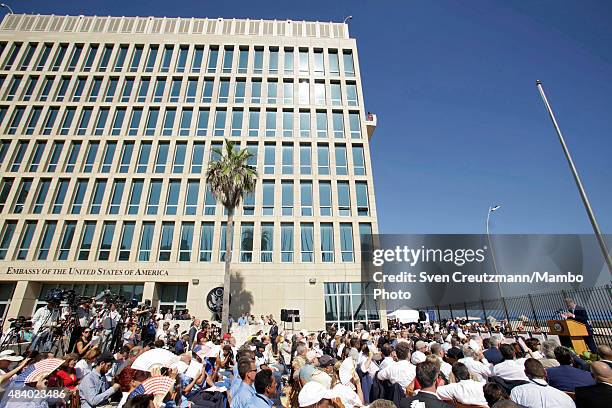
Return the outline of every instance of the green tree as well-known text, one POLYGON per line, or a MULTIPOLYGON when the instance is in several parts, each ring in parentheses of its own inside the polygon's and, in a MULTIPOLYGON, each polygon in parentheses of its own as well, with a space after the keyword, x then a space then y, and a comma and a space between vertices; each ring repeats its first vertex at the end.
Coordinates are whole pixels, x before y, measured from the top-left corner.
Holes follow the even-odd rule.
POLYGON ((206 180, 216 200, 221 203, 227 209, 226 249, 224 279, 224 290, 222 316, 222 333, 228 333, 230 287, 231 283, 230 267, 232 255, 233 222, 234 212, 246 194, 254 191, 257 177, 257 171, 247 163, 253 155, 245 149, 241 150, 234 148, 234 143, 226 139, 224 149, 214 147, 213 152, 217 155, 217 159, 210 162, 206 174, 206 180))

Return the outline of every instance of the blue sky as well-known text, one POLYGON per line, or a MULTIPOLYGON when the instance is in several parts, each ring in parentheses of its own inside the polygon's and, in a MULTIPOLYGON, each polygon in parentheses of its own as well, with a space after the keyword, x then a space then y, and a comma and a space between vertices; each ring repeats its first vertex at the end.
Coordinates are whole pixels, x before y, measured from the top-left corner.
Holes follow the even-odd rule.
POLYGON ((17 12, 35 13, 247 18, 339 21, 351 13, 350 36, 357 38, 366 109, 378 113, 379 125, 371 145, 380 231, 387 233, 482 233, 489 204, 503 204, 492 223, 492 231, 500 233, 588 233, 592 231, 559 144, 534 83, 542 79, 603 231, 612 233, 612 159, 612 24, 612 2, 587 0, 579 1, 367 1, 281 1, 82 1, 22 0, 9 3, 17 12))

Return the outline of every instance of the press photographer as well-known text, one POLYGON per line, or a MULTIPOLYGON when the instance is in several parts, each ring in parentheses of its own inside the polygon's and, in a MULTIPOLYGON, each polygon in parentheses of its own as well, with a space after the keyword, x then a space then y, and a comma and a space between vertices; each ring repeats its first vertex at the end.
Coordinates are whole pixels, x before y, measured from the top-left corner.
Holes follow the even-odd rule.
POLYGON ((53 330, 59 323, 61 312, 60 305, 63 298, 63 291, 51 291, 47 296, 46 300, 47 304, 44 306, 38 309, 32 317, 33 331, 34 335, 31 346, 31 350, 42 351, 46 351, 50 350, 53 342, 53 330))

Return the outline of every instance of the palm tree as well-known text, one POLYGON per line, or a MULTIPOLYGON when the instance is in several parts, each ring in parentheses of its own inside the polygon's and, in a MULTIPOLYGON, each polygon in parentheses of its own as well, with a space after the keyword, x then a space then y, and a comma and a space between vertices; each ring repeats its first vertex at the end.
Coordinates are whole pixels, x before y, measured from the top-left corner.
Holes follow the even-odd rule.
POLYGON ((222 333, 228 333, 230 287, 231 283, 230 266, 232 255, 233 218, 235 209, 246 194, 254 191, 257 177, 257 171, 247 162, 254 155, 246 150, 234 149, 234 143, 225 139, 225 154, 221 148, 214 148, 213 152, 218 155, 218 159, 211 161, 206 172, 206 180, 216 200, 222 203, 227 211, 226 245, 222 318, 222 333))

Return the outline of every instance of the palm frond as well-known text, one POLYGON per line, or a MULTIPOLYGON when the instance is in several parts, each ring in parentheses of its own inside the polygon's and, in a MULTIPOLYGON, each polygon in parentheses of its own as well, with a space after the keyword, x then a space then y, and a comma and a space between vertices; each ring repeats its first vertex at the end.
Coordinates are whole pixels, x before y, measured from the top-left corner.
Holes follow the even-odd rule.
POLYGON ((206 180, 216 200, 222 203, 228 210, 232 210, 238 206, 246 194, 254 191, 258 175, 254 167, 249 165, 248 160, 254 155, 245 149, 241 150, 234 149, 234 143, 225 138, 225 149, 215 148, 212 151, 218 155, 218 159, 210 162, 206 174, 206 180))

